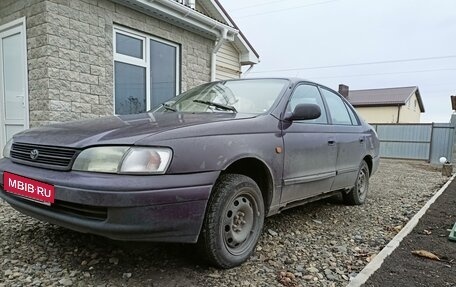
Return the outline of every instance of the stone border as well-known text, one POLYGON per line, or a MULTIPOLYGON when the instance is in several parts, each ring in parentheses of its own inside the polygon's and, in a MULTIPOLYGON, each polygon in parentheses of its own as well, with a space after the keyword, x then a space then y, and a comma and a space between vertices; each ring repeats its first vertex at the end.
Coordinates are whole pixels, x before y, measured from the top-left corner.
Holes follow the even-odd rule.
POLYGON ((346 287, 356 287, 360 286, 365 283, 368 279, 376 270, 380 268, 385 259, 398 247, 400 243, 414 228, 418 224, 419 220, 426 212, 429 208, 436 200, 446 189, 449 185, 455 178, 456 174, 450 178, 447 182, 412 218, 391 241, 387 244, 359 274, 354 278, 350 282, 346 287))

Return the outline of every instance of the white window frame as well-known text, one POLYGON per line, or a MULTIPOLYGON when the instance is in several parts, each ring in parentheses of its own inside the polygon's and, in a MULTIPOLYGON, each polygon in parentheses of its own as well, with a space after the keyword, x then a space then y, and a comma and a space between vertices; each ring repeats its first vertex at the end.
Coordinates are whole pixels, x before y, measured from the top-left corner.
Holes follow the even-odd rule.
POLYGON ((180 78, 181 68, 180 45, 160 38, 123 27, 115 26, 113 29, 113 90, 113 114, 115 114, 115 104, 116 106, 115 97, 115 61, 119 62, 129 64, 146 68, 146 110, 151 109, 151 86, 150 75, 151 71, 150 54, 150 42, 151 40, 163 43, 172 46, 176 48, 176 96, 180 91, 180 78), (143 44, 143 55, 142 59, 118 53, 116 49, 116 35, 119 34, 142 40, 143 44))

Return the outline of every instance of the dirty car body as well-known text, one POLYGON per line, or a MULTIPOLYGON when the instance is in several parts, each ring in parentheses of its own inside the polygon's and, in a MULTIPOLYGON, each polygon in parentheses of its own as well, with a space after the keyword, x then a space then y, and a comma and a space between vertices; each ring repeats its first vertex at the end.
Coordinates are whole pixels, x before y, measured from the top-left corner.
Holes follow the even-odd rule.
POLYGON ((364 200, 357 191, 367 192, 367 178, 377 170, 379 145, 375 131, 359 117, 349 103, 333 90, 315 83, 298 79, 247 79, 211 83, 200 86, 180 95, 153 111, 141 114, 112 116, 99 119, 62 123, 32 129, 16 134, 5 148, 4 158, 0 160, 0 196, 13 207, 24 214, 77 231, 96 234, 118 240, 132 240, 194 243, 199 241, 209 249, 223 249, 223 255, 211 250, 210 261, 221 267, 232 267, 245 261, 252 252, 262 227, 264 217, 278 213, 284 209, 340 192, 353 204, 362 204, 364 200), (47 193, 36 194, 40 186, 52 188, 52 199, 46 198, 47 193))

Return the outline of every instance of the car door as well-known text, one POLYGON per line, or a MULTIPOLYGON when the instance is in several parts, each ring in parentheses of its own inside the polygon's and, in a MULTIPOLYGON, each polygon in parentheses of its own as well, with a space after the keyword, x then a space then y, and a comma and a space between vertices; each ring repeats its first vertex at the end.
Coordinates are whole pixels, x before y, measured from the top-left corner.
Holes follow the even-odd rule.
POLYGON ((336 190, 354 186, 360 163, 365 153, 365 145, 366 139, 360 122, 349 104, 339 95, 323 87, 319 87, 326 102, 328 109, 328 113, 330 116, 330 121, 334 129, 334 136, 337 148, 336 175, 331 190, 336 190))
POLYGON ((311 84, 303 83, 296 86, 291 96, 286 110, 291 113, 296 105, 308 103, 317 104, 321 110, 321 115, 318 119, 300 121, 284 122, 283 126, 284 156, 283 185, 281 203, 285 203, 311 197, 329 191, 335 176, 335 170, 337 154, 337 149, 333 135, 333 127, 329 125, 325 107, 317 86, 311 84))

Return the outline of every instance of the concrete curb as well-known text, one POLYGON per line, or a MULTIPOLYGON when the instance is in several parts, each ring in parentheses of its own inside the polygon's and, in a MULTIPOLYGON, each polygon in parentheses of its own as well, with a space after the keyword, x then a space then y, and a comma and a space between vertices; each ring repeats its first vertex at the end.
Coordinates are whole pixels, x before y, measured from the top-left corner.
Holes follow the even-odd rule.
POLYGON ((424 215, 429 208, 436 200, 446 189, 449 185, 455 178, 456 174, 455 173, 445 184, 412 218, 390 242, 383 248, 363 270, 354 278, 350 282, 346 287, 356 287, 360 286, 365 283, 370 276, 378 269, 379 269, 383 262, 399 245, 403 238, 407 236, 413 229, 418 223, 420 218, 424 215))

